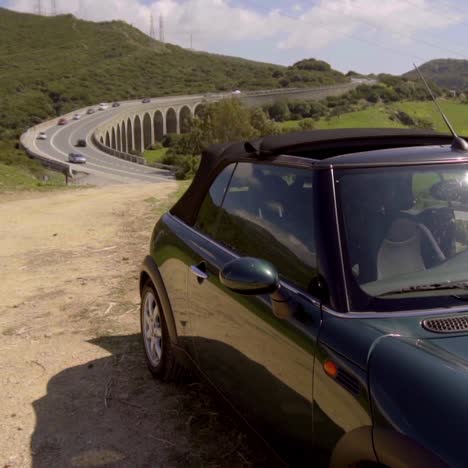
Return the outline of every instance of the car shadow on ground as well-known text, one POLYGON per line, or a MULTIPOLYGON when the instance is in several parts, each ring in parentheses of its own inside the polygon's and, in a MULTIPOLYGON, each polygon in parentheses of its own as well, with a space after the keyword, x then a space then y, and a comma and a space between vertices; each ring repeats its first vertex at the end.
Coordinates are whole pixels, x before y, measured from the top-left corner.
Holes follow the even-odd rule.
POLYGON ((146 369, 139 335, 99 337, 89 342, 110 352, 111 356, 97 359, 86 364, 66 369, 49 380, 46 395, 33 403, 36 416, 36 426, 31 440, 32 464, 34 468, 78 466, 146 467, 169 466, 272 466, 278 463, 262 443, 251 434, 247 435, 244 426, 213 397, 211 392, 202 384, 196 382, 179 385, 160 383, 154 380, 146 369))

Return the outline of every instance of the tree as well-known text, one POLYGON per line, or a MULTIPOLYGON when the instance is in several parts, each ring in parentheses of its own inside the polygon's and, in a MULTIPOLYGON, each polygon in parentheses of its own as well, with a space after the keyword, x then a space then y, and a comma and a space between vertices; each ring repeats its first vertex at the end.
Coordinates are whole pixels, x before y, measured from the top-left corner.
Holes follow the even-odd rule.
POLYGON ((259 135, 262 136, 279 133, 278 126, 272 121, 268 117, 262 109, 258 108, 251 109, 251 116, 250 120, 252 127, 256 129, 259 135))
POLYGON ((195 120, 193 133, 197 133, 201 139, 204 146, 209 144, 220 143, 253 138, 259 134, 257 130, 252 126, 250 110, 246 107, 237 99, 225 99, 207 106, 203 118, 195 120))
POLYGON ((331 67, 327 62, 312 58, 308 59, 305 59, 295 63, 291 68, 297 68, 303 70, 326 71, 330 71, 331 67))
POLYGON ((287 103, 284 101, 276 101, 269 109, 269 117, 276 121, 283 121, 288 120, 288 119, 290 115, 289 109, 287 103))

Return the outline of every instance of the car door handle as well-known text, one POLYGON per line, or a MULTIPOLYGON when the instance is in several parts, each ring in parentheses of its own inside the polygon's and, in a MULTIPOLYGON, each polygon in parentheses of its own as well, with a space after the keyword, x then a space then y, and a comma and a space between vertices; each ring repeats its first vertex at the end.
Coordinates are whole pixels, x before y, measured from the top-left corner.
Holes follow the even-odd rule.
POLYGON ((190 268, 191 272, 198 278, 202 280, 206 280, 208 278, 208 274, 204 271, 199 268, 200 265, 192 265, 190 268))

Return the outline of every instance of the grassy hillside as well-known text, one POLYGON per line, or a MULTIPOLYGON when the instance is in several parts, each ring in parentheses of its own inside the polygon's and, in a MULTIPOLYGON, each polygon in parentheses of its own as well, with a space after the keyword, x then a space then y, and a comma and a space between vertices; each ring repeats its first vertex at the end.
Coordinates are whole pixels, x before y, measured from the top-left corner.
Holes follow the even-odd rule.
POLYGON ((96 23, 79 20, 71 15, 48 17, 17 13, 0 8, 0 131, 17 134, 30 124, 64 112, 80 106, 98 102, 141 97, 239 89, 257 89, 287 86, 312 86, 347 81, 345 76, 319 61, 301 62, 295 67, 284 67, 241 59, 191 51, 175 46, 156 41, 122 21, 96 23))
MULTIPOLYGON (((431 80, 441 87, 450 89, 463 90, 468 89, 468 60, 456 59, 436 59, 425 63, 419 67, 426 78, 431 80)), ((415 70, 411 70, 402 76, 414 79, 419 79, 415 70)))

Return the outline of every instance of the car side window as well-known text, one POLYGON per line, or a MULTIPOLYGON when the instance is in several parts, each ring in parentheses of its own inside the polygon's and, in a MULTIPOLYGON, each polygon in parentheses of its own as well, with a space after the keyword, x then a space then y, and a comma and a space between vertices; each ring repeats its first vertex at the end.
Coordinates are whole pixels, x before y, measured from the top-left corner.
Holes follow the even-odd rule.
POLYGON ((200 207, 195 225, 195 227, 203 233, 211 237, 214 237, 217 225, 217 220, 220 214, 221 206, 225 193, 233 172, 235 168, 236 164, 230 164, 218 175, 212 184, 200 207))
POLYGON ((277 269, 282 278, 305 290, 309 290, 311 282, 317 275, 317 266, 314 233, 312 178, 312 172, 306 169, 247 163, 238 163, 233 175, 223 202, 221 215, 219 219, 215 239, 241 255, 262 258, 271 262, 277 269))

